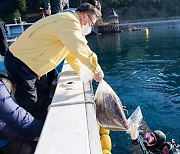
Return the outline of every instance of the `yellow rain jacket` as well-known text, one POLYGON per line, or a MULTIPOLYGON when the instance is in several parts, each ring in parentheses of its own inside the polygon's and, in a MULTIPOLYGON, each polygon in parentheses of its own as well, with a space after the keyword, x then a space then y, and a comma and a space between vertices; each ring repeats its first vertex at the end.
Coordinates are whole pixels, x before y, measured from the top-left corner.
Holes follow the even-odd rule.
POLYGON ((71 66, 75 71, 75 72, 79 73, 80 69, 80 64, 79 66, 78 60, 85 65, 94 73, 98 73, 101 69, 97 61, 97 57, 95 53, 91 51, 87 43, 86 37, 82 36, 82 32, 78 14, 77 13, 63 12, 42 19, 36 22, 23 33, 15 42, 15 43, 10 46, 10 52, 16 57, 22 61, 33 71, 40 77, 47 73, 58 66, 63 59, 65 58, 71 66))

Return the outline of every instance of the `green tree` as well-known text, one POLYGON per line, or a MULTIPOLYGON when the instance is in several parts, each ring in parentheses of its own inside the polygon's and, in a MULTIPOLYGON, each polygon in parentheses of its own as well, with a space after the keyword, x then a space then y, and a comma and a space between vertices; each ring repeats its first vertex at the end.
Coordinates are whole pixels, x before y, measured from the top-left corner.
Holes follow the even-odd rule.
POLYGON ((18 9, 16 9, 13 14, 13 20, 15 18, 19 20, 20 15, 21 15, 18 9))
POLYGON ((169 15, 170 16, 176 16, 177 14, 177 9, 175 5, 173 4, 169 4, 171 5, 168 5, 167 11, 169 15))
POLYGON ((40 10, 40 7, 44 8, 44 1, 42 0, 26 0, 27 9, 27 13, 38 13, 40 12, 39 8, 40 10))
POLYGON ((19 18, 19 16, 25 14, 26 12, 27 7, 26 6, 26 0, 1 0, 0 5, 0 18, 1 18, 7 23, 11 22, 9 23, 15 22, 13 21, 14 17, 19 18))
POLYGON ((17 0, 17 8, 21 13, 25 13, 27 9, 26 4, 26 0, 17 0))
POLYGON ((162 4, 161 0, 153 0, 152 2, 152 6, 154 6, 156 8, 160 10, 162 9, 162 4))

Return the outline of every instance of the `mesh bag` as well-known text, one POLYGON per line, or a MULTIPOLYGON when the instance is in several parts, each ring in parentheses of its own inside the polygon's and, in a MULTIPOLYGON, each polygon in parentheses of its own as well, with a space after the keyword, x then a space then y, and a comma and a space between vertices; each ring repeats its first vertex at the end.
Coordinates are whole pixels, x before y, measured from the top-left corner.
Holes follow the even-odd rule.
POLYGON ((96 113, 97 119, 100 125, 104 128, 111 130, 117 130, 115 131, 123 130, 127 130, 128 128, 126 116, 125 116, 122 104, 119 98, 110 86, 103 80, 99 83, 99 84, 96 91, 95 96, 96 109, 96 113))

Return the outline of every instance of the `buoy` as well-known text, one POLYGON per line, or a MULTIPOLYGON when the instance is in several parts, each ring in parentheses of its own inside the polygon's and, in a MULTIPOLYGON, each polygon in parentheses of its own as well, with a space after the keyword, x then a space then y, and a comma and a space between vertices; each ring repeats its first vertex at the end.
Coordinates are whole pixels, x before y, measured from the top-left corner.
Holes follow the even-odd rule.
POLYGON ((149 31, 147 27, 145 31, 146 31, 146 36, 150 35, 149 34, 149 31))
POLYGON ((99 131, 101 135, 105 135, 103 134, 109 135, 110 131, 111 130, 108 130, 102 127, 101 126, 99 131))
POLYGON ((103 154, 111 154, 112 145, 110 135, 109 137, 110 131, 111 130, 108 130, 100 126, 99 127, 99 133, 101 137, 100 138, 102 149, 103 154))
POLYGON ((103 152, 102 150, 103 154, 111 154, 111 151, 107 150, 103 150, 103 152))
POLYGON ((101 138, 101 142, 102 150, 107 150, 111 151, 112 145, 111 144, 111 140, 110 136, 105 134, 106 135, 102 135, 101 138))

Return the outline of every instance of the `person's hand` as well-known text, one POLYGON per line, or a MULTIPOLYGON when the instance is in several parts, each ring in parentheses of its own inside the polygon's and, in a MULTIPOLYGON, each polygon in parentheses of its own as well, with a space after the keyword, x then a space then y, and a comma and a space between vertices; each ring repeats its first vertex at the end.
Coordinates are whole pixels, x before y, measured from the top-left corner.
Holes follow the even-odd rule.
POLYGON ((45 12, 46 15, 50 16, 51 14, 51 9, 47 9, 45 12))
POLYGON ((94 79, 96 82, 100 82, 104 77, 104 74, 102 70, 101 71, 95 74, 94 75, 94 79))

